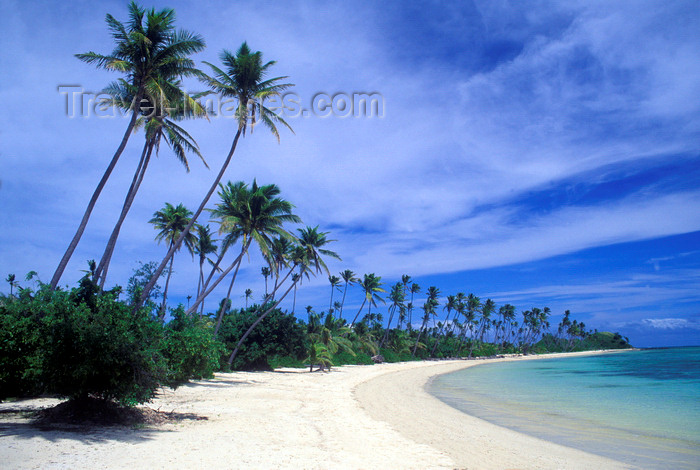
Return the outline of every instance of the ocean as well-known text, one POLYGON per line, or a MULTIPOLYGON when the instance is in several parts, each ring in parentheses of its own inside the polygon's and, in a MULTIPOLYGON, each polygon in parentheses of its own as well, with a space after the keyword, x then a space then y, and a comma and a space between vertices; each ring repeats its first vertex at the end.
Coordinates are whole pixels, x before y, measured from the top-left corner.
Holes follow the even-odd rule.
POLYGON ((495 424, 554 442, 618 460, 645 469, 700 469, 700 347, 687 347, 628 351, 597 355, 485 364, 437 377, 428 384, 427 391, 457 409, 495 424))

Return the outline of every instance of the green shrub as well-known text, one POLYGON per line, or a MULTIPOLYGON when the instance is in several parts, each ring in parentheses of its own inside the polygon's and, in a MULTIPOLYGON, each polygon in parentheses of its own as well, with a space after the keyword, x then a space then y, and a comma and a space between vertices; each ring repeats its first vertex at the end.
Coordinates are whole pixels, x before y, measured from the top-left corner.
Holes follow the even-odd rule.
MULTIPOLYGON (((305 329, 294 315, 283 313, 280 309, 275 309, 262 320, 245 340, 233 362, 231 369, 236 370, 272 370, 271 359, 277 356, 287 356, 301 360, 306 356, 307 351, 304 345, 306 338, 305 329)), ((239 340, 248 329, 257 319, 262 308, 256 305, 247 309, 235 310, 225 316, 217 338, 225 345, 225 352, 221 355, 220 366, 224 371, 228 366, 228 358, 239 340)))
POLYGON ((210 320, 201 318, 197 315, 191 316, 185 315, 183 307, 179 306, 177 310, 171 311, 173 318, 164 331, 164 335, 161 345, 161 351, 167 363, 168 369, 168 383, 173 387, 193 379, 211 378, 219 365, 219 359, 224 349, 224 344, 213 339, 213 329, 210 320))

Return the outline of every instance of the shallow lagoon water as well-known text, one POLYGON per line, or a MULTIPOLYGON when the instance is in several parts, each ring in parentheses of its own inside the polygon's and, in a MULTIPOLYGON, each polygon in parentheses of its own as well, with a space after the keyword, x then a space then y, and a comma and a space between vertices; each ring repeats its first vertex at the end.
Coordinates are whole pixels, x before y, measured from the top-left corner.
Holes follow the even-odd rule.
POLYGON ((494 363, 471 368, 438 377, 429 383, 428 391, 455 408, 499 425, 555 442, 619 460, 642 468, 659 469, 700 469, 700 347, 632 351, 590 356, 494 363))

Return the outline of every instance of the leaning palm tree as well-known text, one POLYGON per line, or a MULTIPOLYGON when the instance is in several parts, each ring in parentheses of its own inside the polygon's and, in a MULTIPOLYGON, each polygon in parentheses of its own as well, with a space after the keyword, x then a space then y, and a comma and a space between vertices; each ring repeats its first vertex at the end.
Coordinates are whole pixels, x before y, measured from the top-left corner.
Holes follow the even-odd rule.
MULTIPOLYGON (((405 307, 404 303, 405 299, 404 287, 401 282, 397 282, 392 288, 389 297, 391 304, 389 308, 390 314, 387 326, 383 337, 378 347, 381 348, 387 340, 389 335, 392 320, 395 313, 397 309, 402 311, 405 307)), ((400 319, 399 324, 400 326, 400 319)))
MULTIPOLYGON (((188 118, 207 117, 206 110, 195 98, 180 90, 180 81, 168 81, 160 77, 149 82, 147 88, 148 93, 142 101, 141 115, 137 121, 137 127, 145 127, 145 141, 140 160, 133 177, 120 214, 96 270, 95 281, 104 286, 109 266, 122 225, 131 207, 145 175, 153 150, 158 155, 162 139, 171 148, 175 156, 189 173, 189 163, 186 154, 191 153, 199 157, 207 168, 209 167, 200 152, 198 145, 190 135, 175 122, 188 118)), ((110 102, 123 109, 128 109, 136 90, 124 80, 113 84, 104 91, 110 95, 110 102)))
MULTIPOLYGON (((195 247, 195 252, 199 258, 199 265, 200 271, 198 281, 197 292, 196 296, 198 297, 204 284, 204 273, 203 269, 205 261, 207 261, 209 255, 216 253, 218 249, 208 224, 204 226, 197 224, 197 243, 195 247)), ((209 263, 213 263, 210 259, 209 263)))
POLYGON ((435 308, 440 304, 437 300, 440 292, 437 287, 431 286, 428 290, 428 297, 426 301, 423 306, 424 313, 421 327, 418 334, 413 350, 412 354, 414 357, 421 337, 423 333, 426 329, 430 318, 436 315, 435 308))
POLYGON ((329 275, 328 279, 331 286, 331 292, 329 306, 329 311, 328 313, 331 317, 333 313, 333 295, 335 290, 337 290, 341 280, 340 278, 334 275, 329 275))
MULTIPOLYGON (((155 229, 159 230, 156 239, 159 242, 164 240, 168 242, 169 249, 173 246, 174 242, 178 238, 189 223, 190 219, 192 213, 181 204, 174 206, 166 201, 164 209, 155 212, 153 218, 148 222, 153 224, 155 229)), ((163 299, 159 314, 161 321, 165 316, 169 283, 173 270, 173 262, 174 258, 172 258, 170 264, 163 293, 163 299)), ((196 243, 196 236, 191 232, 185 239, 185 245, 188 251, 193 255, 196 243)))
MULTIPOLYGON (((238 101, 236 111, 237 129, 230 149, 212 185, 194 214, 190 226, 184 231, 189 231, 201 213, 216 189, 231 161, 240 138, 246 131, 250 121, 251 131, 259 121, 272 132, 279 142, 279 133, 276 124, 281 124, 292 130, 284 119, 265 106, 266 100, 279 97, 281 92, 294 85, 279 82, 287 77, 265 78, 274 61, 263 63, 261 51, 252 52, 245 41, 235 54, 225 50, 221 53, 220 57, 224 65, 224 70, 207 62, 214 72, 214 77, 206 77, 205 81, 213 91, 225 98, 232 98, 238 101)), ((136 307, 140 306, 147 297, 167 263, 184 239, 184 233, 166 255, 147 284, 136 307)))
MULTIPOLYGON (((193 309, 235 268, 226 298, 230 298, 231 292, 244 256, 254 241, 264 258, 269 259, 271 255, 272 236, 294 238, 282 225, 286 223, 298 223, 302 220, 292 213, 294 206, 289 202, 279 197, 280 189, 274 184, 259 186, 255 180, 250 188, 243 182, 223 184, 219 193, 221 200, 210 212, 220 226, 219 232, 224 235, 223 245, 231 246, 241 240, 241 249, 238 255, 228 268, 205 290, 198 297, 188 311, 193 309)), ((219 311, 215 335, 218 331, 223 317, 223 311, 219 311)))
POLYGON ((372 304, 376 307, 376 302, 380 300, 383 304, 385 302, 378 293, 381 292, 386 292, 382 287, 381 276, 377 276, 373 273, 365 274, 363 280, 360 284, 365 294, 363 301, 356 315, 351 323, 350 327, 354 326, 356 321, 363 309, 367 301, 369 301, 370 313, 372 304))
POLYGON ((340 271, 340 275, 345 284, 343 292, 343 297, 341 303, 340 312, 339 317, 342 317, 344 303, 346 297, 347 289, 349 285, 353 285, 361 281, 360 279, 355 277, 355 273, 348 269, 341 272, 340 271))
POLYGON ((292 267, 280 284, 281 286, 291 273, 295 276, 293 281, 284 293, 273 303, 268 301, 274 296, 274 292, 267 296, 262 305, 268 307, 249 328, 239 341, 228 360, 229 367, 231 365, 241 346, 245 340, 259 323, 272 311, 276 308, 289 293, 293 289, 305 278, 309 279, 310 275, 320 273, 326 266, 321 256, 329 256, 340 259, 337 253, 327 249, 326 245, 332 241, 326 238, 327 232, 318 232, 317 228, 307 227, 303 229, 298 229, 300 233, 299 244, 289 255, 289 261, 292 267), (299 272, 294 273, 295 269, 299 272))
MULTIPOLYGON (((66 251, 59 263, 50 283, 51 288, 55 289, 83 234, 98 198, 125 148, 128 140, 135 126, 149 84, 158 79, 170 80, 177 77, 194 76, 201 74, 189 56, 200 51, 206 46, 202 36, 183 30, 176 30, 174 25, 175 13, 173 9, 164 9, 156 12, 154 8, 147 11, 133 2, 129 4, 129 20, 126 25, 117 20, 111 14, 106 14, 107 25, 116 44, 114 50, 108 55, 91 52, 75 55, 78 59, 103 69, 120 72, 125 75, 124 82, 129 84, 135 90, 130 107, 131 117, 121 141, 117 149, 91 197, 77 230, 66 251)), ((149 286, 149 293, 140 300, 139 305, 147 298, 153 286, 149 286)), ((163 269, 152 281, 154 285, 163 269)))

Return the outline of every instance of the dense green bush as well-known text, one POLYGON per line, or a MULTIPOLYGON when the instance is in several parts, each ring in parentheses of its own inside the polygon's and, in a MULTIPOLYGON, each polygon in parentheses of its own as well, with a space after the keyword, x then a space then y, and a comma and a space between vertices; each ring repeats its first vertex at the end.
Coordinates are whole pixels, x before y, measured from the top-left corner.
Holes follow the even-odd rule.
MULTIPOLYGON (((307 352, 305 346, 306 336, 304 326, 293 315, 284 313, 280 309, 275 309, 266 316, 255 328, 242 345, 232 365, 232 370, 271 370, 271 358, 285 356, 300 360, 306 357, 307 352)), ((240 338, 257 319, 262 308, 256 304, 247 309, 235 310, 225 316, 217 338, 225 344, 225 352, 221 357, 221 365, 222 369, 228 368, 228 356, 235 347, 240 338)))
POLYGON ((131 308, 116 299, 116 292, 98 293, 97 287, 86 277, 81 282, 79 287, 70 291, 52 291, 44 284, 34 296, 30 293, 0 306, 3 339, 10 338, 9 342, 4 341, 0 351, 0 376, 3 398, 14 395, 45 393, 76 399, 90 397, 116 401, 122 404, 131 405, 149 400, 160 384, 165 383, 167 368, 159 349, 163 328, 144 311, 133 312, 131 308))
POLYGON ((202 318, 197 315, 191 316, 185 314, 183 309, 180 305, 177 310, 171 311, 173 318, 165 327, 161 347, 161 351, 166 360, 168 367, 168 381, 170 386, 176 386, 193 379, 211 378, 219 366, 219 359, 224 349, 224 345, 213 338, 213 328, 211 322, 208 318, 202 318))

